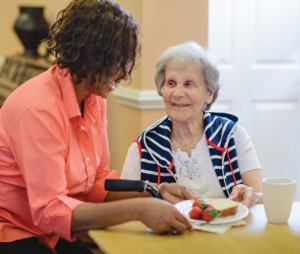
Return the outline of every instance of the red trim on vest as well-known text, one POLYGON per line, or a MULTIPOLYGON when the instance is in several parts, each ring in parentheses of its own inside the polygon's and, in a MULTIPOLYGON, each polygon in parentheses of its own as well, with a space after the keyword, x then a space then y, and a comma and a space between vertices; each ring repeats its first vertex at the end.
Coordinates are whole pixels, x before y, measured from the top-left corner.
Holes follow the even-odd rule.
POLYGON ((172 169, 175 163, 174 160, 174 158, 173 158, 171 163, 170 164, 167 169, 172 175, 175 180, 176 183, 177 181, 176 175, 174 175, 174 172, 173 174, 172 169))
POLYGON ((174 165, 174 159, 172 159, 172 161, 168 167, 168 171, 171 171, 173 175, 173 172, 171 170, 174 165))
POLYGON ((222 148, 216 145, 208 139, 206 138, 207 143, 213 147, 217 150, 223 152, 221 153, 226 152, 227 148, 222 148))
POLYGON ((216 145, 208 139, 206 138, 208 144, 213 147, 217 150, 222 152, 222 159, 225 152, 226 153, 227 151, 227 155, 228 161, 232 175, 234 182, 235 185, 237 185, 236 179, 234 174, 230 159, 229 152, 228 153, 228 148, 222 148, 216 145))
MULTIPOLYGON (((173 170, 171 170, 174 165, 175 161, 174 163, 174 159, 172 159, 172 161, 168 167, 167 170, 171 173, 175 180, 177 183, 177 181, 176 177, 172 171, 173 170)), ((158 186, 161 182, 161 172, 160 167, 161 166, 157 165, 157 171, 158 175, 157 182, 158 186)))
POLYGON ((158 175, 157 182, 158 186, 161 182, 161 173, 160 175, 161 172, 160 167, 161 166, 157 165, 157 169, 158 175))
POLYGON ((142 154, 142 150, 141 145, 138 139, 136 139, 133 141, 137 144, 140 157, 141 159, 142 154))

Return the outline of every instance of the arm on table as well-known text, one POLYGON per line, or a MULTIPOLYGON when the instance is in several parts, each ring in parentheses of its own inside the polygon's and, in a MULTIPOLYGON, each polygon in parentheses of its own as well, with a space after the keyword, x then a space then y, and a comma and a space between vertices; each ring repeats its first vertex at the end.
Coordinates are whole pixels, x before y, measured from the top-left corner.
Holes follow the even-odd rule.
POLYGON ((153 230, 154 233, 170 232, 172 229, 176 229, 179 233, 188 230, 192 231, 192 226, 187 220, 174 206, 163 200, 152 198, 135 198, 124 200, 100 204, 86 203, 81 204, 72 212, 72 219, 71 228, 73 232, 92 229, 97 229, 137 220, 142 222, 153 230))
POLYGON ((262 182, 262 174, 260 169, 253 169, 253 170, 245 172, 242 176, 243 182, 245 184, 241 184, 234 186, 229 198, 242 203, 248 207, 251 207, 254 203, 256 198, 255 193, 258 199, 258 204, 262 204, 263 203, 262 182))
POLYGON ((243 183, 233 187, 230 197, 232 199, 242 203, 248 207, 251 207, 254 203, 256 198, 255 193, 258 199, 258 203, 263 203, 262 188, 262 179, 261 166, 258 159, 256 154, 255 149, 251 141, 250 137, 244 128, 238 125, 237 125, 234 131, 234 136, 236 144, 237 157, 243 183))

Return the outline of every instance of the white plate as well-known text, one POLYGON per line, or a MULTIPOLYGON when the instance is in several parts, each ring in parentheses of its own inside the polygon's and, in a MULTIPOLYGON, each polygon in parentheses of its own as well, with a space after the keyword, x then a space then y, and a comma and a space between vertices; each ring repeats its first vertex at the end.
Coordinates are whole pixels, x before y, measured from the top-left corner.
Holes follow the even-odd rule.
MULTIPOLYGON (((235 215, 217 218, 216 218, 209 222, 209 224, 220 224, 231 223, 240 220, 244 218, 248 215, 249 211, 249 209, 244 205, 240 203, 238 203, 238 207, 237 212, 235 215)), ((205 223, 205 221, 192 219, 189 217, 189 213, 192 209, 192 205, 194 202, 194 200, 186 200, 178 203, 175 206, 184 216, 188 218, 188 220, 192 222, 205 223)), ((204 199, 204 201, 208 201, 212 199, 204 199)))

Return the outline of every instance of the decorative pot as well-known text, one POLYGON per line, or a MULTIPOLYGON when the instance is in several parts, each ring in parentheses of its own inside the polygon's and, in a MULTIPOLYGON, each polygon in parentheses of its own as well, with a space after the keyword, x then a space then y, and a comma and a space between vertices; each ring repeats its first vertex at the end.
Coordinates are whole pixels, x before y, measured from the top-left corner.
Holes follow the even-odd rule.
POLYGON ((37 57, 39 56, 37 49, 42 40, 46 38, 48 33, 48 25, 43 15, 44 7, 29 7, 21 6, 19 15, 16 20, 14 24, 14 29, 16 33, 21 41, 25 49, 23 53, 24 56, 37 57))

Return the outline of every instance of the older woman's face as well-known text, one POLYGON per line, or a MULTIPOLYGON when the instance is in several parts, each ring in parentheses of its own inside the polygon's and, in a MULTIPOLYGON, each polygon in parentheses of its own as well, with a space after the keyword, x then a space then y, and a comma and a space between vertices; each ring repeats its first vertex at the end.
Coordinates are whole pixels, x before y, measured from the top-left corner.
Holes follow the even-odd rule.
POLYGON ((171 63, 172 64, 168 65, 165 71, 165 82, 162 91, 167 113, 170 118, 174 121, 198 121, 200 116, 201 118, 203 114, 204 103, 211 103, 213 98, 213 94, 207 89, 205 81, 202 72, 197 65, 192 63, 184 67, 177 66, 171 63))

